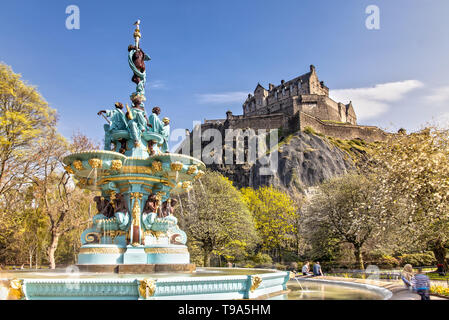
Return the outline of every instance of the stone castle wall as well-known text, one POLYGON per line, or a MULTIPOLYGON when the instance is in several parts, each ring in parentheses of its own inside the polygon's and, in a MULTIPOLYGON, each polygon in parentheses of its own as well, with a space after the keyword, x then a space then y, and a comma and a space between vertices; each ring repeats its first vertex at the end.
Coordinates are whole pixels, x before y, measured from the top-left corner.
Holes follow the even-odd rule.
POLYGON ((236 129, 243 129, 250 128, 255 130, 260 129, 277 129, 281 127, 285 127, 288 122, 288 118, 285 114, 281 113, 275 113, 267 115, 249 116, 251 117, 241 115, 235 116, 229 113, 226 124, 229 128, 236 129))
POLYGON ((265 115, 250 116, 238 115, 234 115, 230 112, 227 113, 227 119, 213 120, 207 120, 201 126, 202 131, 212 128, 231 129, 246 129, 250 128, 254 130, 263 129, 277 129, 282 128, 285 133, 292 133, 299 130, 303 131, 306 127, 310 127, 315 131, 319 133, 341 139, 348 140, 359 138, 368 142, 379 141, 384 141, 388 134, 374 126, 367 126, 355 125, 347 123, 336 123, 321 120, 317 117, 307 113, 300 111, 293 116, 288 116, 283 113, 276 113, 265 115))
POLYGON ((377 127, 373 126, 365 126, 346 124, 340 124, 321 121, 321 120, 315 117, 305 113, 300 112, 299 117, 300 129, 303 130, 307 127, 311 128, 315 131, 325 135, 330 136, 337 138, 346 140, 350 140, 358 138, 362 139, 368 142, 380 141, 384 141, 387 137, 387 133, 386 133, 377 127))

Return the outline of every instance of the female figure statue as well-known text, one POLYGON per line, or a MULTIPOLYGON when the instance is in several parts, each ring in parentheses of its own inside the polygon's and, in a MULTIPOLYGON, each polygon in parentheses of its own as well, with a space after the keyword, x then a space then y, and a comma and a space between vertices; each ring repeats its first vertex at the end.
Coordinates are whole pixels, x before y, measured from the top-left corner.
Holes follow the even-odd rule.
POLYGON ((136 94, 144 97, 145 93, 146 72, 145 61, 149 61, 150 57, 144 53, 141 49, 135 46, 131 45, 128 48, 128 59, 129 65, 133 72, 132 82, 136 83, 136 94))
POLYGON ((175 199, 168 199, 167 201, 163 202, 162 207, 162 211, 164 219, 172 222, 177 225, 178 219, 173 215, 174 211, 174 207, 176 206, 177 202, 177 200, 175 199))
POLYGON ((98 213, 93 218, 93 223, 96 228, 100 230, 103 228, 102 222, 100 221, 107 219, 108 219, 114 216, 114 210, 111 204, 108 200, 101 196, 97 196, 93 199, 96 204, 96 209, 97 207, 98 213))
POLYGON ((127 203, 125 199, 123 194, 117 194, 115 200, 114 199, 115 207, 114 216, 116 217, 118 228, 121 230, 126 230, 130 221, 130 217, 128 208, 127 203))
POLYGON ((142 222, 145 229, 146 230, 150 230, 152 225, 154 222, 156 218, 157 214, 156 212, 159 206, 159 201, 156 196, 157 195, 151 194, 148 198, 145 204, 142 214, 142 222))

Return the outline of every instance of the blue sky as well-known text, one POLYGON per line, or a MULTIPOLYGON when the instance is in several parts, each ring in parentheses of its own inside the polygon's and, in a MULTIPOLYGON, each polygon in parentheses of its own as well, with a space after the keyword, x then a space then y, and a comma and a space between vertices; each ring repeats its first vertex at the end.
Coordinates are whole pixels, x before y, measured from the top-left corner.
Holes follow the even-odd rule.
POLYGON ((127 64, 127 46, 133 42, 133 21, 141 19, 141 47, 153 58, 147 65, 147 110, 158 104, 164 116, 170 117, 172 128, 192 128, 192 122, 224 117, 227 109, 241 115, 241 106, 246 95, 254 90, 258 82, 267 87, 269 82, 276 84, 307 72, 310 64, 315 64, 319 77, 331 90, 331 96, 344 102, 351 99, 361 124, 375 125, 392 130, 402 127, 412 131, 438 118, 449 120, 449 18, 449 1, 445 0, 369 0, 285 0, 280 2, 260 0, 221 1, 209 0, 117 2, 108 1, 4 1, 0 2, 0 59, 30 83, 37 86, 44 97, 60 114, 59 131, 68 137, 78 130, 98 140, 102 138, 104 120, 96 115, 97 110, 111 107, 115 101, 129 102, 128 98, 135 86, 130 80, 132 73, 127 64), (380 8, 380 30, 367 30, 365 8, 372 3, 380 8), (67 6, 74 4, 80 8, 80 30, 68 30, 65 25, 67 6))

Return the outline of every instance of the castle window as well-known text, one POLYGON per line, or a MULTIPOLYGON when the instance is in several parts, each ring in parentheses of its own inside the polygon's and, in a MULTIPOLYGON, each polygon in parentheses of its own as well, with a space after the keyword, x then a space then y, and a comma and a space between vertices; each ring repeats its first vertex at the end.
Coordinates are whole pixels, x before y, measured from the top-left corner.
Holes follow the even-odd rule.
POLYGON ((278 97, 278 92, 276 89, 275 94, 275 98, 277 101, 278 97))

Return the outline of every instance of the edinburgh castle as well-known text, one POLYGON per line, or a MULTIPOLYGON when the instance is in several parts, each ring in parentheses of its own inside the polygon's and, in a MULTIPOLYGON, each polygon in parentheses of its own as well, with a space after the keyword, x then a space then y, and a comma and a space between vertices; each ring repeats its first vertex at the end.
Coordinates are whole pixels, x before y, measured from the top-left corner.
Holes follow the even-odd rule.
POLYGON ((386 136, 385 132, 374 126, 367 126, 357 125, 357 117, 352 103, 346 104, 335 101, 329 97, 329 89, 318 78, 315 67, 311 64, 309 72, 293 79, 288 81, 282 80, 280 85, 276 86, 270 83, 267 90, 260 83, 256 87, 253 94, 249 94, 243 105, 243 115, 234 115, 229 110, 226 114, 226 119, 206 120, 201 126, 202 130, 220 125, 230 129, 282 129, 286 132, 294 132, 308 128, 319 133, 341 139, 362 139, 368 142, 384 140, 386 136))

